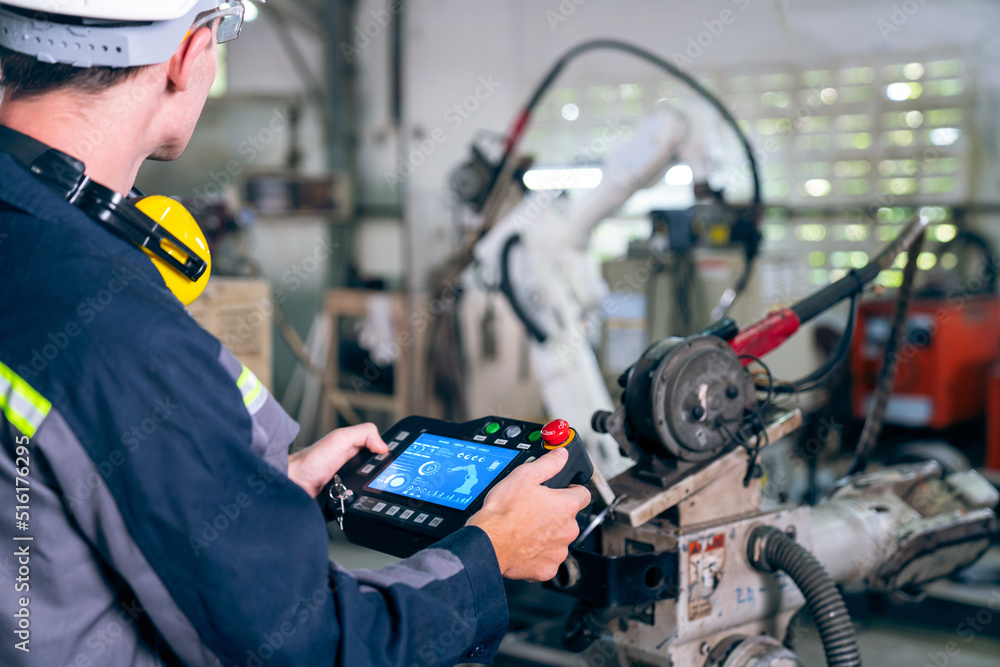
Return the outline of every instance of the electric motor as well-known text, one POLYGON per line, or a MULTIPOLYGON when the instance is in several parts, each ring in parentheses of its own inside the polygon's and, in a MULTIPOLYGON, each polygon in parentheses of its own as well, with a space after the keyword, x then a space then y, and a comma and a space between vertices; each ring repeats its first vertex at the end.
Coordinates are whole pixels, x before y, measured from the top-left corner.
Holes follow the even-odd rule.
POLYGON ((688 338, 671 338, 656 343, 647 350, 628 374, 625 404, 630 424, 639 433, 639 444, 645 452, 655 457, 696 462, 711 458, 733 442, 743 420, 744 410, 753 408, 756 401, 752 380, 727 342, 718 337, 705 335, 688 338))

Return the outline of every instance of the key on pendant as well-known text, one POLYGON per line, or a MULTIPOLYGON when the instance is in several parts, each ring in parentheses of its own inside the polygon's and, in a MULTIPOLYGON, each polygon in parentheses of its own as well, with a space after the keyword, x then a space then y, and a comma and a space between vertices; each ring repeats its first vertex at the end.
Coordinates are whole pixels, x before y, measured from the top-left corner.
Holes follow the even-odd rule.
POLYGON ((343 532, 344 524, 344 519, 346 512, 345 502, 353 497, 353 492, 346 487, 338 476, 334 476, 334 483, 330 489, 331 498, 337 502, 334 511, 340 528, 343 532))

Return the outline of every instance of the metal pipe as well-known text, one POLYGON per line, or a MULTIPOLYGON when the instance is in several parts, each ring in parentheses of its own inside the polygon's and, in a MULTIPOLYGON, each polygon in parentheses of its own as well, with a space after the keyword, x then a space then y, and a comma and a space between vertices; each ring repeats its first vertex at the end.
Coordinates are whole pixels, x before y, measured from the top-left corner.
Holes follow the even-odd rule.
POLYGON ((890 511, 880 512, 872 511, 870 502, 857 499, 837 499, 812 508, 810 522, 810 550, 838 584, 846 585, 864 582, 877 571, 893 546, 892 529, 906 512, 906 508, 887 501, 881 505, 890 511))

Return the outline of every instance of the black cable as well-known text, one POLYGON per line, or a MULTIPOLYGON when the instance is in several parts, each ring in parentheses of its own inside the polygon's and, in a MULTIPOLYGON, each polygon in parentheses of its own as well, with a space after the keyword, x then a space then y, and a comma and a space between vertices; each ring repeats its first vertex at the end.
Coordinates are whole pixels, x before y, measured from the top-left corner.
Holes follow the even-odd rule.
POLYGON ((769 368, 759 357, 751 354, 744 354, 739 356, 739 359, 749 359, 763 368, 768 377, 768 384, 766 388, 768 392, 766 399, 757 410, 762 410, 771 405, 775 387, 774 377, 769 368))
POLYGON ((717 427, 723 431, 729 439, 733 441, 736 445, 745 449, 748 455, 748 462, 747 471, 743 480, 743 486, 747 488, 757 469, 757 458, 761 449, 768 444, 766 429, 758 413, 754 411, 744 417, 742 421, 749 417, 752 427, 759 427, 760 431, 756 434, 758 439, 755 444, 751 445, 749 440, 743 432, 745 424, 741 423, 735 434, 726 425, 726 420, 718 419, 716 423, 717 427), (762 445, 760 441, 762 437, 766 440, 762 445))
MULTIPOLYGON (((802 324, 810 321, 844 299, 851 298, 853 302, 852 315, 856 312, 856 299, 867 283, 875 279, 881 271, 889 268, 901 252, 909 250, 910 254, 915 257, 919 254, 919 250, 914 250, 918 241, 922 244, 927 225, 927 218, 917 218, 903 228, 905 229, 871 261, 861 269, 852 269, 846 275, 789 307, 802 324)), ((819 369, 796 383, 783 383, 776 386, 776 392, 784 394, 811 391, 818 388, 829 379, 829 375, 822 375, 819 369)), ((837 354, 820 368, 833 370, 837 363, 842 363, 847 354, 850 337, 842 340, 837 354)), ((853 319, 850 325, 853 329, 854 323, 853 319)))
POLYGON ((500 269, 501 275, 499 289, 507 297, 512 309, 529 334, 540 343, 544 343, 547 339, 547 335, 532 321, 518 299, 511 280, 509 264, 511 253, 515 245, 521 242, 520 234, 514 234, 506 240, 501 253, 500 262, 500 269))
POLYGON ((745 411, 740 421, 740 427, 737 432, 740 437, 736 438, 724 424, 725 420, 717 419, 717 425, 725 431, 730 438, 736 440, 738 444, 746 449, 748 454, 748 468, 743 480, 743 486, 747 488, 757 469, 757 459, 761 450, 770 443, 763 412, 772 405, 774 381, 770 368, 757 356, 750 354, 739 355, 739 359, 748 359, 762 367, 768 378, 767 397, 752 410, 745 411), (749 427, 749 437, 756 437, 756 441, 751 446, 749 438, 743 435, 743 430, 749 427))
POLYGON ((738 428, 735 434, 726 426, 726 420, 717 420, 717 426, 724 431, 728 438, 738 445, 748 449, 749 451, 749 446, 739 429, 738 428))
POLYGON ((983 271, 986 277, 986 284, 980 290, 974 290, 966 286, 965 293, 970 295, 983 294, 997 295, 998 270, 995 251, 989 241, 978 233, 967 230, 959 230, 954 238, 944 243, 934 251, 939 258, 948 252, 954 252, 954 246, 974 246, 980 249, 984 263, 983 271))
MULTIPOLYGON (((529 115, 539 103, 545 93, 565 67, 577 57, 592 50, 605 49, 619 50, 644 60, 666 71, 686 84, 714 107, 733 130, 745 150, 754 185, 753 204, 758 210, 762 205, 762 198, 758 165, 751 144, 736 120, 722 102, 699 82, 690 75, 659 56, 638 46, 617 40, 607 39, 600 39, 584 42, 571 49, 557 61, 542 82, 537 86, 523 112, 529 115)), ((508 147, 500 163, 501 168, 510 158, 517 145, 513 144, 508 147)))
POLYGON ((757 438, 753 447, 748 449, 749 457, 747 471, 742 482, 744 488, 748 487, 751 481, 757 472, 757 461, 760 451, 769 444, 769 436, 766 429, 766 425, 760 412, 761 408, 759 407, 751 412, 749 416, 751 422, 750 427, 757 438))
POLYGON ((796 381, 779 384, 774 387, 774 392, 782 394, 792 394, 811 391, 821 388, 843 365, 847 360, 856 325, 858 292, 851 296, 849 317, 845 326, 845 330, 830 358, 814 371, 796 381))
POLYGON ((894 385, 899 362, 899 352, 906 330, 906 321, 917 270, 917 258, 923 246, 925 235, 920 235, 910 248, 906 265, 903 274, 903 281, 900 287, 890 335, 886 345, 885 356, 876 382, 871 404, 855 453, 848 476, 863 472, 874 449, 881 432, 888 403, 894 385))
POLYGON ((747 286, 758 251, 759 232, 757 231, 763 207, 759 168, 750 141, 726 106, 712 93, 694 78, 668 61, 653 53, 635 45, 612 39, 598 39, 581 43, 564 54, 553 66, 534 91, 516 121, 500 161, 494 170, 485 200, 492 198, 503 174, 525 131, 531 115, 545 94, 565 67, 578 56, 597 49, 613 49, 630 54, 664 70, 687 85, 711 105, 732 129, 745 152, 753 183, 752 225, 757 239, 748 239, 744 241, 746 264, 733 289, 734 295, 722 312, 723 317, 729 307, 747 286))

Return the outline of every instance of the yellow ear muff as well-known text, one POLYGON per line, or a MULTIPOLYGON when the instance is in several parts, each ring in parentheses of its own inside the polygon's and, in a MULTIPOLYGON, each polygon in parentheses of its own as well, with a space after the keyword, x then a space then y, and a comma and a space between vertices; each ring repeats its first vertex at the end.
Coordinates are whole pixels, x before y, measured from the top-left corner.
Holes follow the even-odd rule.
MULTIPOLYGON (((177 201, 164 196, 155 195, 146 197, 134 204, 140 211, 151 218, 190 249, 207 264, 207 269, 197 281, 193 281, 146 249, 144 250, 161 274, 167 286, 183 305, 189 305, 200 296, 207 284, 211 271, 211 257, 206 237, 191 214, 177 201)), ((168 240, 162 238, 160 242, 162 250, 182 263, 187 260, 187 254, 168 240)))

